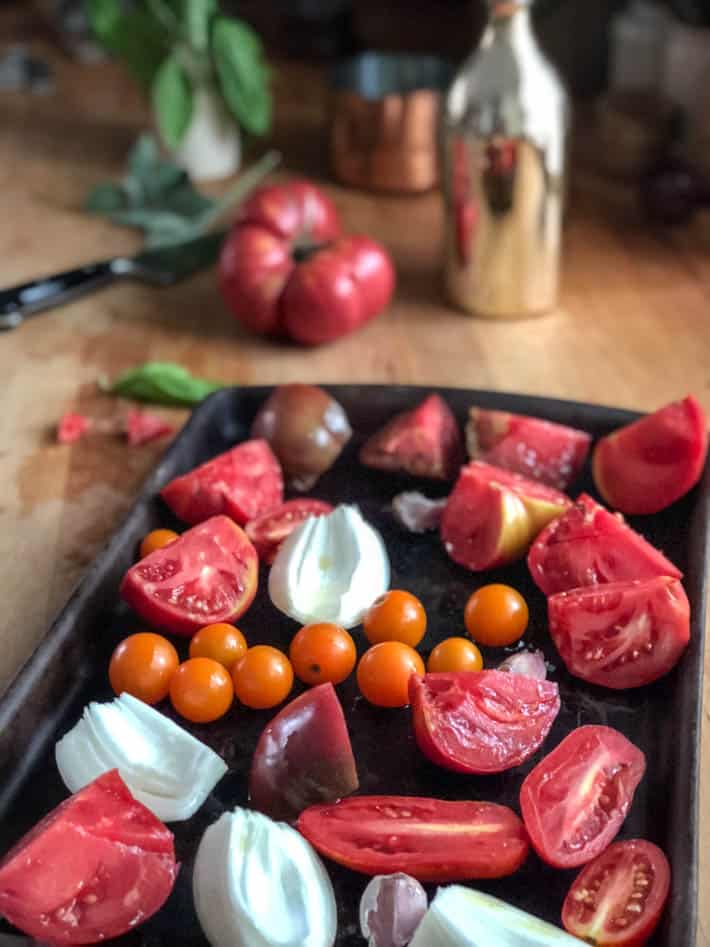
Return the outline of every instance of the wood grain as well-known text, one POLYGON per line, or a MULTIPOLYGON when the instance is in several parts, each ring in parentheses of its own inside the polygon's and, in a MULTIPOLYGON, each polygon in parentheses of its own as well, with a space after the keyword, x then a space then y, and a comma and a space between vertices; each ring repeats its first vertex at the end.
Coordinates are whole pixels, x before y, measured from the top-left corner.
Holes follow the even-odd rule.
MULTIPOLYGON (((70 408, 112 417, 126 408, 98 394, 95 381, 149 358, 174 359, 207 376, 237 384, 307 381, 441 384, 542 394, 645 410, 692 391, 710 411, 710 226, 702 221, 679 234, 655 235, 640 226, 630 195, 578 176, 566 236, 563 294, 559 311, 536 321, 498 324, 471 319, 444 306, 439 283, 440 207, 436 194, 413 198, 378 197, 333 186, 326 178, 324 133, 327 99, 319 73, 291 65, 277 72, 277 143, 284 151, 287 173, 307 173, 322 180, 338 205, 347 228, 376 236, 392 250, 399 272, 399 290, 390 311, 357 335, 325 348, 307 351, 250 337, 234 325, 217 295, 214 272, 206 272, 171 290, 161 291, 126 285, 34 319, 0 339, 3 410, 0 416, 0 553, 4 567, 4 605, 0 622, 0 690, 30 652, 73 586, 123 514, 164 445, 128 450, 118 438, 95 436, 71 448, 54 445, 53 432, 59 415, 70 408)), ((4 94, 0 133, 0 285, 134 248, 134 236, 80 213, 81 198, 96 181, 119 174, 129 146, 148 120, 144 104, 117 68, 110 65, 78 67, 56 58, 57 94, 47 98, 4 94)), ((698 947, 710 947, 710 724, 706 689, 702 790, 701 913, 698 947)))

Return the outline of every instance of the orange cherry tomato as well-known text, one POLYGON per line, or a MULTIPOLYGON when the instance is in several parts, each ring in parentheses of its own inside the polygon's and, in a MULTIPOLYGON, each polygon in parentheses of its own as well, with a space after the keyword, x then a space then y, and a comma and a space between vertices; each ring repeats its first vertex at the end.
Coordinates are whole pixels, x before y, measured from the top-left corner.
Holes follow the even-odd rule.
POLYGON ((451 637, 441 642, 432 650, 427 662, 427 671, 432 673, 443 672, 480 671, 483 667, 483 660, 480 652, 474 643, 463 637, 451 637))
POLYGON ((204 657, 213 659, 230 671, 234 665, 247 652, 247 643, 245 637, 239 629, 230 624, 224 623, 215 623, 202 628, 192 637, 189 647, 189 658, 204 657))
POLYGON ((247 706, 254 709, 268 709, 284 701, 292 689, 294 678, 293 668, 287 656, 277 649, 266 645, 258 645, 248 649, 246 653, 235 665, 232 672, 235 693, 238 699, 247 706))
POLYGON ((491 584, 480 588, 473 593, 466 604, 464 613, 465 625, 469 635, 479 644, 498 647, 510 645, 519 639, 528 627, 529 611, 525 599, 514 588, 501 584, 491 584))
POLYGON ((303 626, 292 640, 288 653, 296 675, 302 682, 312 686, 327 682, 338 684, 345 680, 350 674, 355 666, 357 657, 356 648, 352 637, 344 628, 332 623, 317 623, 303 626))
POLYGON ((171 680, 179 664, 178 654, 172 643, 162 636, 149 632, 133 634, 120 642, 115 649, 109 663, 109 680, 116 695, 126 692, 150 705, 156 704, 168 695, 171 680))
POLYGON ((141 558, 144 558, 151 553, 166 546, 178 538, 178 533, 172 530, 160 528, 152 531, 145 536, 140 545, 139 553, 141 558))
POLYGON ((172 679, 170 686, 170 700, 176 712, 186 719, 196 723, 207 723, 219 719, 228 711, 233 701, 234 691, 231 677, 227 670, 215 660, 205 657, 195 657, 180 664, 172 679))
POLYGON ((424 663, 419 654, 407 644, 395 641, 384 641, 369 648, 361 658, 357 670, 357 680, 361 693, 370 703, 383 707, 400 707, 409 704, 408 687, 409 678, 413 674, 424 675, 424 663))
POLYGON ((411 593, 401 590, 390 590, 376 600, 367 612, 363 620, 363 625, 366 636, 371 645, 386 641, 398 641, 413 647, 417 646, 426 633, 427 619, 425 610, 419 599, 411 593))

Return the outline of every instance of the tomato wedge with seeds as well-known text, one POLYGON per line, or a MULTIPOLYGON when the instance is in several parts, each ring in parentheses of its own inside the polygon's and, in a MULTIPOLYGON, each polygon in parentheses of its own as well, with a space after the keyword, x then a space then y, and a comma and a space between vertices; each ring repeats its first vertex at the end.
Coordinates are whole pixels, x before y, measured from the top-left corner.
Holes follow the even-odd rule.
POLYGON ((176 634, 191 635, 206 625, 221 622, 235 622, 250 605, 256 593, 258 578, 258 561, 255 549, 241 528, 226 516, 218 516, 188 530, 167 546, 155 551, 138 562, 127 571, 120 588, 120 594, 137 613, 153 627, 176 634))
POLYGON ((213 516, 224 514, 240 525, 271 510, 283 502, 283 477, 280 465, 266 440, 254 439, 240 444, 168 483, 161 491, 161 496, 176 516, 190 524, 197 524, 213 516))
POLYGON ((612 844, 597 858, 583 869, 574 882, 563 904, 562 921, 566 930, 586 943, 602 947, 639 947, 645 943, 657 927, 670 890, 670 867, 666 856, 656 845, 644 840, 627 840, 612 844))
POLYGON ((558 868, 573 868, 589 862, 603 851, 618 833, 630 807, 635 790, 644 774, 646 765, 644 753, 619 732, 606 726, 590 725, 575 729, 528 774, 521 787, 520 808, 533 848, 546 863, 558 868))
POLYGON ((690 395, 681 401, 674 402, 602 438, 595 447, 593 458, 593 477, 598 490, 609 505, 627 514, 652 514, 664 509, 686 494, 700 480, 708 450, 707 420, 701 404, 690 395))
POLYGON ((690 606, 680 580, 665 576, 647 580, 613 583, 572 590, 551 596, 548 600, 549 630, 558 651, 570 673, 590 683, 618 690, 646 685, 667 674, 680 659, 690 641, 690 606))
POLYGON ((541 531, 531 547, 527 561, 532 578, 546 596, 576 588, 614 582, 668 576, 678 579, 683 577, 681 571, 642 536, 627 525, 620 514, 612 514, 586 494, 581 494, 574 505, 541 531))
POLYGON ((409 680, 409 691, 415 737, 422 752, 435 764, 457 772, 482 774, 502 772, 522 763, 537 751, 546 737, 560 709, 559 689, 556 683, 494 670, 475 672, 430 673, 422 677, 412 675, 409 680))
POLYGON ((324 501, 306 498, 288 500, 266 513, 248 522, 245 527, 245 531, 257 551, 260 560, 268 564, 272 563, 282 543, 308 516, 318 516, 327 514, 333 511, 332 505, 324 501))
POLYGON ((409 796, 355 796, 332 805, 309 806, 299 817, 297 827, 302 834, 322 855, 352 870, 369 875, 405 873, 423 882, 437 882, 505 877, 516 871, 526 858, 529 847, 524 827, 518 816, 506 806, 485 802, 456 802, 409 796))

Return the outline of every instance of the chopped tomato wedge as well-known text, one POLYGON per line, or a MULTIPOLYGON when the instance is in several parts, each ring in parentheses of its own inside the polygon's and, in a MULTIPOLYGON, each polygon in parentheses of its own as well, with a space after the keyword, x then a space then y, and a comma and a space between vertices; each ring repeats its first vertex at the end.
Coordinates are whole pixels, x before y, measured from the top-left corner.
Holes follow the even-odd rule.
POLYGON ((479 460, 513 471, 562 491, 566 490, 580 473, 589 451, 592 436, 583 431, 537 418, 507 412, 471 407, 466 432, 467 449, 471 460, 479 460))
POLYGON ((371 875, 403 872, 423 882, 439 882, 472 879, 497 878, 513 874, 520 866, 528 854, 528 843, 523 825, 518 816, 506 806, 485 802, 456 802, 408 796, 355 796, 332 805, 314 805, 305 810, 298 819, 297 828, 321 854, 352 870, 371 875))
POLYGON ((652 682, 668 673, 680 659, 690 640, 690 605, 679 580, 665 576, 645 580, 612 583, 572 590, 551 596, 548 600, 549 630, 562 659, 570 673, 591 683, 615 689, 638 687, 652 682))
POLYGON ((221 622, 234 622, 246 611, 255 596, 258 579, 258 561, 255 549, 241 528, 225 516, 217 516, 185 532, 170 544, 146 556, 129 569, 121 584, 120 593, 132 608, 152 627, 177 634, 191 635, 206 625, 221 622))
POLYGON ((581 494, 573 506, 540 533, 531 548, 528 557, 528 564, 532 578, 544 594, 550 595, 576 588, 620 581, 651 578, 664 575, 679 579, 683 576, 680 570, 642 536, 627 525, 619 514, 612 514, 586 494, 581 494))
POLYGON ((463 445, 457 421, 443 398, 436 394, 431 394, 415 408, 395 416, 380 430, 369 438, 360 450, 360 460, 364 465, 384 470, 403 472, 415 476, 437 479, 454 479, 463 460, 463 445))
POLYGON ((309 516, 321 516, 333 511, 332 505, 324 501, 307 498, 300 498, 286 501, 268 512, 248 522, 245 527, 245 532, 254 545, 261 561, 271 564, 284 540, 309 516))
POLYGON ((562 911, 562 921, 566 930, 584 942, 602 947, 638 947, 646 942, 657 926, 669 893, 670 885, 670 867, 664 853, 656 846, 644 840, 627 840, 612 844, 597 858, 585 867, 575 880, 565 900, 562 911))
POLYGON ((168 483, 161 492, 162 498, 176 515, 187 523, 196 524, 216 515, 225 514, 240 525, 277 507, 283 500, 283 480, 281 467, 266 440, 257 439, 244 442, 168 483))
POLYGON ((81 439, 91 427, 91 419, 85 415, 73 412, 67 412, 60 419, 57 430, 57 442, 60 444, 67 444, 74 443, 81 439))
POLYGON ((173 433, 175 429, 173 425, 154 413, 133 408, 128 414, 125 423, 128 442, 131 446, 139 446, 167 436, 173 433))
POLYGON ((708 450, 707 420, 701 404, 690 395, 683 400, 672 403, 653 413, 602 438, 595 447, 593 459, 593 473, 597 488, 608 504, 626 514, 652 514, 664 509, 687 493, 700 480, 708 450))
POLYGON ((104 774, 58 806, 16 844, 0 863, 0 913, 19 929, 43 943, 64 944, 93 943, 120 935, 148 918, 160 908, 172 890, 178 869, 175 859, 172 833, 145 807, 134 799, 121 779, 116 769, 104 774))
POLYGON ((502 772, 522 763, 539 749, 547 735, 560 709, 559 690, 555 682, 490 670, 477 672, 430 673, 422 677, 412 675, 409 686, 415 737, 422 752, 433 762, 445 768, 460 772, 481 774, 502 772))
POLYGON ((618 731, 605 726, 589 725, 575 729, 529 773, 521 786, 520 807, 531 842, 539 856, 550 865, 560 868, 572 868, 587 863, 604 851, 618 833, 630 807, 634 793, 645 771, 645 755, 618 731))

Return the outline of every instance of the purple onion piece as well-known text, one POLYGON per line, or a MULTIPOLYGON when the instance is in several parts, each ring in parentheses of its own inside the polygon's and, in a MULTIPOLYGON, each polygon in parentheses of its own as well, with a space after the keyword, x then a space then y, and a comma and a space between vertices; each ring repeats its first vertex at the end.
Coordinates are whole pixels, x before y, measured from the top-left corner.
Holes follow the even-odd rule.
POLYGON ((406 947, 414 935, 415 931, 427 909, 427 896, 421 884, 415 879, 403 873, 374 876, 365 889, 360 902, 360 923, 362 935, 368 942, 369 947, 406 947))
POLYGON ((395 517, 404 528, 413 533, 421 533, 438 529, 447 498, 436 499, 432 500, 419 492, 413 491, 399 494, 392 500, 392 506, 395 517))
POLYGON ((541 680, 545 680, 547 676, 547 669, 543 653, 539 650, 533 652, 527 651, 521 651, 514 654, 504 660, 498 668, 499 671, 504 671, 529 677, 541 680))

